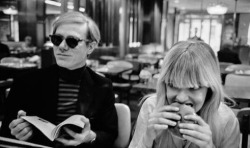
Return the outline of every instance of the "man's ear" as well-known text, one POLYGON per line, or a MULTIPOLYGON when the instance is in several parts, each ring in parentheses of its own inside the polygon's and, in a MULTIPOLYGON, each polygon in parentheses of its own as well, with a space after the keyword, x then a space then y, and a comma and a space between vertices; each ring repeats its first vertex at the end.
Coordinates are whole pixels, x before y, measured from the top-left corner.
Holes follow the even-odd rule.
POLYGON ((97 46, 97 42, 93 41, 94 42, 89 43, 88 47, 89 45, 88 54, 88 55, 92 53, 97 46))

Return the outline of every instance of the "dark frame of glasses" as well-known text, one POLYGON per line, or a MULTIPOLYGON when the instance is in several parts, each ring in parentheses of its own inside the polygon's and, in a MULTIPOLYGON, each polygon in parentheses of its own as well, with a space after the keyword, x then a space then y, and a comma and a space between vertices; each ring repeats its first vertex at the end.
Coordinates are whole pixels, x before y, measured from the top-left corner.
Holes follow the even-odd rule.
POLYGON ((53 45, 58 46, 62 43, 63 40, 65 39, 67 45, 71 48, 74 48, 79 45, 77 44, 82 41, 86 41, 84 42, 89 43, 90 41, 86 39, 80 39, 76 37, 71 36, 67 36, 66 38, 61 35, 55 34, 51 35, 49 35, 50 39, 53 44, 53 45))

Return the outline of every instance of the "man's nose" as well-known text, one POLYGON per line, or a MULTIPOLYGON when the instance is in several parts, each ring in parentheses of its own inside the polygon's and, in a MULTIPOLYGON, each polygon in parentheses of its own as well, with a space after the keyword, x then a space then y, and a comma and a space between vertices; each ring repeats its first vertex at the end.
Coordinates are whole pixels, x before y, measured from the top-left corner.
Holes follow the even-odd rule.
POLYGON ((65 40, 64 40, 60 43, 59 48, 59 50, 62 52, 64 52, 70 49, 69 48, 67 45, 65 40))
POLYGON ((176 101, 180 103, 185 103, 187 100, 188 102, 189 96, 188 90, 184 89, 183 89, 181 90, 180 90, 176 96, 176 101))

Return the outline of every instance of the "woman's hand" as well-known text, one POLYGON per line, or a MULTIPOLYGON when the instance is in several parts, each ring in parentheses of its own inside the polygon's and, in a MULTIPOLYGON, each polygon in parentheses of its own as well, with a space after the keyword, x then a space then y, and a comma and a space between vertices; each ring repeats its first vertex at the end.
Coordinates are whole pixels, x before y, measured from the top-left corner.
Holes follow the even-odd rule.
POLYGON ((147 146, 152 146, 153 141, 156 137, 160 135, 163 130, 165 130, 170 126, 176 126, 177 123, 175 122, 181 119, 180 115, 179 115, 176 113, 179 109, 180 108, 168 105, 167 106, 163 106, 154 110, 149 116, 147 129, 146 133, 146 137, 144 137, 144 142, 145 142, 147 146))
POLYGON ((89 119, 88 119, 84 117, 82 117, 81 121, 85 123, 85 125, 81 133, 77 133, 73 131, 68 128, 64 127, 64 129, 69 136, 73 138, 71 139, 66 139, 62 137, 57 138, 56 140, 62 143, 63 145, 68 146, 76 146, 81 144, 82 143, 89 143, 94 139, 96 138, 96 134, 91 130, 90 125, 89 119))
POLYGON ((198 124, 190 123, 179 123, 180 131, 183 135, 183 139, 184 138, 193 143, 197 145, 201 148, 212 148, 214 147, 212 137, 212 132, 209 125, 199 116, 197 115, 188 115, 183 118, 185 119, 194 121, 198 124))
POLYGON ((17 119, 13 120, 9 125, 9 127, 11 131, 11 135, 15 136, 16 138, 20 140, 25 141, 29 140, 32 136, 33 134, 33 130, 31 124, 25 121, 25 120, 19 117, 24 116, 26 116, 26 112, 25 112, 21 110, 19 111, 18 112, 17 119))

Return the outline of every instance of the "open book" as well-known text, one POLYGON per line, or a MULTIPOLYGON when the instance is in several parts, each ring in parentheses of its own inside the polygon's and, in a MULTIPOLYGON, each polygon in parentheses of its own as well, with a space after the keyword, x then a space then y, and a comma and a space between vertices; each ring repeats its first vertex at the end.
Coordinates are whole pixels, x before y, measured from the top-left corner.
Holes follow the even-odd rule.
POLYGON ((83 123, 85 122, 81 121, 81 118, 85 116, 81 115, 73 115, 62 122, 58 125, 57 126, 46 120, 36 116, 22 116, 21 118, 25 120, 33 125, 38 129, 47 137, 52 141, 57 138, 62 131, 61 128, 64 126, 68 126, 83 129, 85 124, 83 123))

